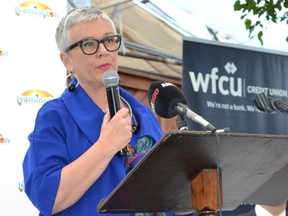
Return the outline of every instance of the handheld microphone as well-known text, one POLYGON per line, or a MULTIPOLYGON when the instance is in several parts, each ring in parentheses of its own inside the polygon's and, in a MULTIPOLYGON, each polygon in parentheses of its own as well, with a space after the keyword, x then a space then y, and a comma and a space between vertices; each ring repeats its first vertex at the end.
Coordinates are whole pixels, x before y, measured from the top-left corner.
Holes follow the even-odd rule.
MULTIPOLYGON (((110 114, 111 118, 119 111, 121 107, 120 103, 120 99, 119 86, 118 86, 120 79, 118 73, 112 70, 108 70, 103 74, 102 79, 103 82, 106 87, 106 91, 109 109, 110 114)), ((118 152, 119 155, 125 155, 126 153, 126 147, 118 152)))
POLYGON ((151 107, 154 112, 161 117, 166 118, 172 118, 177 114, 185 116, 201 125, 205 128, 211 131, 215 131, 216 129, 214 126, 191 110, 186 104, 187 104, 186 100, 183 94, 178 87, 171 83, 167 82, 159 81, 154 81, 150 86, 148 92, 148 100, 151 107))

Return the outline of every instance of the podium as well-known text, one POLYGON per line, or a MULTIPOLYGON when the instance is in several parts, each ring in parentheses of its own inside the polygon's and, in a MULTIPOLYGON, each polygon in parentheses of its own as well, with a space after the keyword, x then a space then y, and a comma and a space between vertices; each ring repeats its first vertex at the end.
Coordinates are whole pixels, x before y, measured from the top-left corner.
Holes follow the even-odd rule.
POLYGON ((151 150, 130 172, 111 193, 108 197, 103 198, 97 207, 99 213, 124 213, 147 212, 168 212, 199 211, 204 210, 195 208, 194 203, 204 203, 210 209, 210 201, 220 203, 222 210, 232 210, 243 203, 273 205, 279 204, 288 199, 288 192, 286 185, 288 181, 288 136, 256 134, 230 133, 220 133, 216 135, 210 132, 200 131, 171 131, 164 134, 151 150), (217 171, 217 179, 209 177, 205 179, 205 171, 207 171, 217 171), (197 178, 196 186, 193 190, 193 185, 197 178), (207 179, 214 181, 207 181, 209 185, 206 189, 207 179), (199 184, 202 188, 197 192, 199 184), (207 196, 206 192, 212 193, 207 196))

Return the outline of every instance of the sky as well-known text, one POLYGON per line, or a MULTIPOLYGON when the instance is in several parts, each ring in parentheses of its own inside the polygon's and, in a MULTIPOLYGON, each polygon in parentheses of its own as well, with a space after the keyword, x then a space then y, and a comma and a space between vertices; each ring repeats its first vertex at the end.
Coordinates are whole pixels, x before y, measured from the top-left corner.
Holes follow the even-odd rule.
MULTIPOLYGON (((234 11, 233 7, 235 0, 178 0, 153 0, 156 2, 166 2, 168 1, 173 4, 187 11, 200 22, 224 34, 229 35, 239 44, 268 49, 280 51, 288 52, 288 42, 285 40, 288 35, 288 25, 284 24, 269 24, 264 31, 263 39, 264 45, 262 46, 257 37, 251 40, 248 36, 248 32, 245 28, 244 21, 240 19, 242 13, 234 11)), ((182 21, 187 23, 191 22, 186 19, 182 21)), ((180 13, 177 17, 181 18, 180 13)))

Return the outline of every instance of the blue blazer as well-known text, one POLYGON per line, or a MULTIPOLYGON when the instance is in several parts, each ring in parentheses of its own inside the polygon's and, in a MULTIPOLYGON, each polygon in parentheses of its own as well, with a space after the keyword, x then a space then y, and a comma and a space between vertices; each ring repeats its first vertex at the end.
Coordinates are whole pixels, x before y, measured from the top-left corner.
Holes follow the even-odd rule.
MULTIPOLYGON (((41 215, 51 215, 53 206, 59 185, 62 168, 68 164, 75 160, 91 147, 98 139, 104 115, 104 113, 88 96, 79 84, 75 92, 64 91, 61 97, 47 102, 42 106, 38 112, 35 123, 35 127, 33 131, 28 137, 30 144, 23 162, 23 167, 25 187, 25 191, 31 201, 39 211, 41 215)), ((101 176, 84 195, 81 199, 72 206, 56 215, 81 215, 86 216, 98 215, 96 207, 100 200, 108 196, 110 193, 126 175, 125 166, 125 158, 116 154, 101 176)), ((150 109, 145 105, 138 101, 124 89, 120 88, 120 93, 129 103, 133 111, 133 114, 140 126, 137 134, 133 135, 131 142, 132 146, 136 144, 138 139, 144 136, 149 136, 153 139, 154 143, 162 136, 162 132, 159 123, 150 109)))

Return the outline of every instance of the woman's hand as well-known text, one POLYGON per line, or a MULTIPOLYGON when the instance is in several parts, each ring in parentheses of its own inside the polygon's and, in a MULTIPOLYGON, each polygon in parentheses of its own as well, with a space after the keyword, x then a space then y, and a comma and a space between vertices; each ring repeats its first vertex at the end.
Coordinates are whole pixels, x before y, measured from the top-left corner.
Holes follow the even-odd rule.
POLYGON ((128 109, 126 108, 121 108, 110 120, 110 113, 108 112, 105 114, 101 128, 101 131, 100 136, 97 142, 104 146, 102 147, 109 151, 114 155, 115 154, 126 146, 130 141, 132 136, 131 125, 131 115, 128 109))

